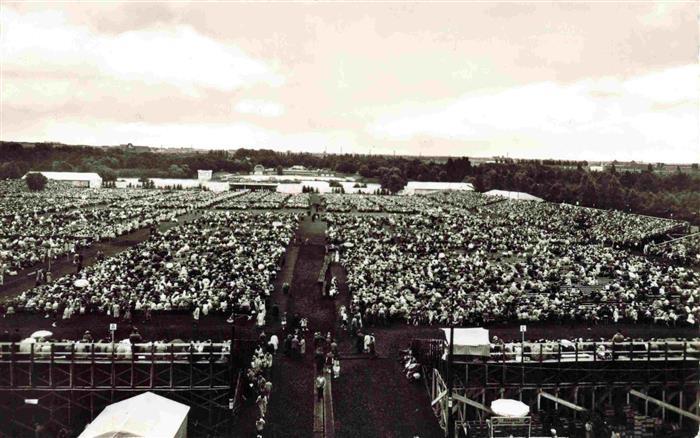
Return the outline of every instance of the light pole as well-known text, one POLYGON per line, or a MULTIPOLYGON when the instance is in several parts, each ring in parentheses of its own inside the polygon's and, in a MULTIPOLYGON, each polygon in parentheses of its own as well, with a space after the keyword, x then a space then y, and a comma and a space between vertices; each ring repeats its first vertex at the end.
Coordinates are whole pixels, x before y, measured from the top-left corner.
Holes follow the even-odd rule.
POLYGON ((447 425, 447 438, 454 438, 453 400, 453 376, 452 367, 454 348, 453 349, 454 341, 454 322, 455 302, 454 291, 450 290, 449 292, 451 296, 451 313, 448 315, 450 327, 450 336, 448 349, 447 378, 447 402, 448 406, 447 425))

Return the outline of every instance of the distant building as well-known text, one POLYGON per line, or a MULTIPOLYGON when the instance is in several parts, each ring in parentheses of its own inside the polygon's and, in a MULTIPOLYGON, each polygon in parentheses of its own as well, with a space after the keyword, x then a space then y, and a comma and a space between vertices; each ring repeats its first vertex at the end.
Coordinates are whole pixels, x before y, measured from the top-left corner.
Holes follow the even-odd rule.
POLYGON ((259 164, 255 166, 254 167, 253 175, 263 175, 265 172, 265 167, 259 164))
POLYGON ((198 170, 198 180, 201 182, 210 181, 212 178, 212 170, 198 170))
POLYGON ((69 183, 75 187, 92 188, 100 188, 102 184, 102 178, 96 173, 70 172, 37 171, 35 172, 30 171, 21 179, 25 179, 29 173, 39 173, 45 176, 49 180, 66 182, 69 183))
POLYGON ((491 197, 499 197, 513 200, 530 201, 542 202, 543 199, 535 196, 528 193, 522 192, 509 191, 499 190, 491 190, 484 193, 484 196, 491 197))
POLYGON ((602 164, 598 165, 590 165, 589 167, 589 171, 594 172, 601 172, 605 170, 605 166, 602 164))
POLYGON ((317 176, 321 174, 321 170, 316 170, 308 169, 301 165, 294 165, 283 171, 284 175, 290 175, 313 176, 317 176))
POLYGON ((472 184, 468 183, 446 182, 433 182, 409 181, 403 190, 403 193, 408 195, 425 194, 443 191, 473 191, 474 189, 472 184))

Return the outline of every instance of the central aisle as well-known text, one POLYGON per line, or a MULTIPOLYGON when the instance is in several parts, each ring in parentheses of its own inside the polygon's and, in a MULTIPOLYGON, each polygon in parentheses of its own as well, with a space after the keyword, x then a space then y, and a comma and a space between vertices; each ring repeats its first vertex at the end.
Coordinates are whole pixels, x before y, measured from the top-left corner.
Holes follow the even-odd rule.
POLYGON ((284 355, 282 350, 278 353, 273 370, 275 389, 271 398, 267 432, 265 436, 282 437, 312 436, 314 416, 314 392, 313 332, 320 331, 325 335, 330 330, 334 335, 335 308, 332 300, 323 298, 318 288, 318 281, 325 254, 325 222, 314 221, 307 215, 301 221, 297 235, 298 239, 298 254, 292 276, 289 294, 286 298, 286 306, 279 310, 287 312, 287 319, 290 326, 295 314, 309 319, 308 331, 305 335, 306 345, 306 355, 301 359, 292 359, 284 355))

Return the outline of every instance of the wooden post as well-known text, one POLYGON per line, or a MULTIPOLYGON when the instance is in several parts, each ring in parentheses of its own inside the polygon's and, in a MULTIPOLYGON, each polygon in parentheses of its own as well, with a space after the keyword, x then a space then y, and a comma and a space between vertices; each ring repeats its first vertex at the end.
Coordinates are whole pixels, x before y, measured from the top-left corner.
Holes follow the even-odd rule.
MULTIPOLYGON (((75 348, 75 344, 73 341, 71 344, 70 354, 69 375, 69 387, 72 389, 74 385, 74 381, 73 377, 74 371, 74 362, 75 348)), ((71 398, 72 396, 72 390, 71 392, 71 398)))
POLYGON ((15 358, 15 342, 12 342, 10 346, 10 385, 13 389, 15 386, 14 372, 15 358))
POLYGON ((172 342, 171 344, 169 344, 170 351, 170 355, 169 376, 169 383, 170 388, 173 388, 174 384, 173 380, 174 376, 174 369, 173 371, 174 363, 174 348, 172 342))
POLYGON ((52 387, 54 386, 53 372, 54 362, 54 342, 50 343, 50 353, 49 374, 49 386, 52 387))
MULTIPOLYGON (((90 374, 91 388, 95 388, 95 378, 94 380, 95 374, 95 353, 94 342, 92 345, 93 347, 91 353, 91 359, 90 374)), ((92 396, 91 398, 91 403, 92 401, 92 396)))
POLYGON ((29 386, 32 387, 34 386, 33 382, 34 366, 34 358, 35 344, 33 343, 31 344, 30 345, 30 363, 29 382, 29 386))
POLYGON ((150 385, 148 385, 152 388, 154 386, 155 382, 154 383, 155 377, 155 347, 153 342, 151 342, 151 352, 150 350, 151 356, 150 372, 149 375, 150 385))

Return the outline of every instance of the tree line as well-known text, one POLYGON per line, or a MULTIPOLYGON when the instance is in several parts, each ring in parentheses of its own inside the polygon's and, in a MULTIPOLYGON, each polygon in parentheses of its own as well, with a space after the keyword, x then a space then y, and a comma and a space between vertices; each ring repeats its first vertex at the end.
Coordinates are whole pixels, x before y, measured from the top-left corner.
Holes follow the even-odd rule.
POLYGON ((276 173, 292 165, 300 165, 313 169, 324 169, 345 174, 358 174, 365 179, 379 181, 384 192, 397 193, 410 181, 471 182, 478 191, 497 189, 527 192, 553 202, 563 202, 687 220, 700 224, 700 172, 696 163, 690 172, 661 172, 659 166, 648 165, 643 171, 617 171, 614 164, 601 172, 590 172, 586 161, 546 160, 518 160, 500 157, 492 162, 474 166, 467 157, 451 158, 440 160, 377 155, 337 154, 322 154, 279 152, 267 149, 240 149, 229 151, 178 152, 165 150, 153 151, 140 148, 75 146, 41 143, 28 146, 13 142, 0 142, 0 179, 20 177, 30 170, 98 172, 105 181, 113 181, 118 177, 169 178, 195 178, 198 169, 210 169, 216 172, 250 173, 257 164, 276 169, 276 173))

